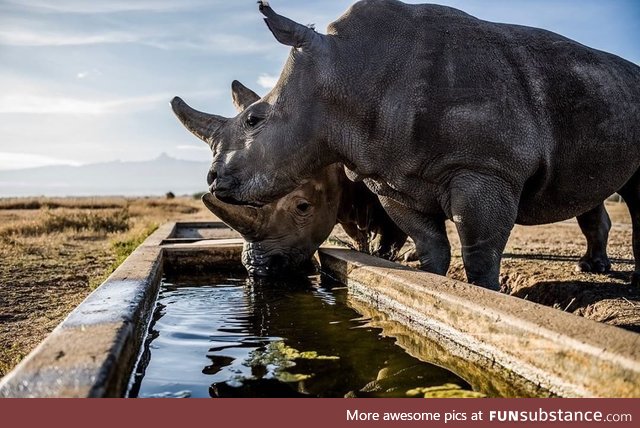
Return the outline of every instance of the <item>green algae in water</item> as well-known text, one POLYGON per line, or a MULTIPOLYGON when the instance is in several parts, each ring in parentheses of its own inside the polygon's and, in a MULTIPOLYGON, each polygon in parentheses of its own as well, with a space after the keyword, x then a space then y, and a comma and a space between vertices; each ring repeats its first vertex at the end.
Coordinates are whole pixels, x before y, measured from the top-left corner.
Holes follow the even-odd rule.
POLYGON ((319 276, 298 278, 288 282, 252 281, 244 273, 234 272, 214 275, 206 278, 173 277, 163 279, 145 349, 135 376, 129 396, 150 397, 421 397, 436 394, 472 394, 471 388, 465 381, 447 370, 415 359, 394 344, 395 339, 380 335, 381 330, 370 326, 368 321, 348 306, 346 289, 340 284, 319 276), (446 389, 429 391, 447 385, 446 389))

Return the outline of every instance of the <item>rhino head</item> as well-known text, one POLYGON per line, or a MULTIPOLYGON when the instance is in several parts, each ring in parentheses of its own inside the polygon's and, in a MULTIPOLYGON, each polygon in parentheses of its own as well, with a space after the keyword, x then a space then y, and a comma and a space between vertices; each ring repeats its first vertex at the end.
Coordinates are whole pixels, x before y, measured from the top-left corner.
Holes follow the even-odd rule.
MULTIPOLYGON (((265 276, 274 276, 302 268, 309 263, 314 253, 331 232, 336 222, 342 193, 340 184, 344 174, 340 165, 331 165, 297 188, 283 197, 271 203, 259 207, 226 203, 209 192, 202 196, 203 202, 208 209, 228 225, 240 233, 245 241, 242 256, 243 264, 251 275, 260 277, 265 276)), ((236 80, 232 84, 232 96, 235 107, 241 112, 259 99, 259 96, 236 80)))
POLYGON ((336 179, 336 167, 329 167, 320 174, 277 201, 258 207, 243 205, 226 204, 210 193, 206 193, 202 199, 206 207, 219 218, 242 235, 244 242, 242 262, 251 276, 278 276, 285 272, 290 272, 310 266, 310 262, 314 253, 331 232, 335 224, 340 194, 336 179))
POLYGON ((273 201, 292 191, 322 169, 344 158, 328 144, 332 140, 342 140, 344 129, 340 122, 344 120, 344 114, 339 115, 340 119, 331 120, 331 115, 338 114, 329 110, 330 103, 317 101, 327 94, 326 87, 331 86, 337 75, 332 69, 330 42, 327 36, 319 34, 312 29, 277 14, 264 2, 258 2, 268 27, 279 42, 293 47, 288 60, 277 84, 264 98, 248 97, 242 101, 241 111, 233 118, 227 118, 194 110, 176 96, 171 103, 174 112, 187 129, 210 146, 214 154, 212 165, 208 175, 209 190, 221 201, 233 204, 261 206, 273 201))

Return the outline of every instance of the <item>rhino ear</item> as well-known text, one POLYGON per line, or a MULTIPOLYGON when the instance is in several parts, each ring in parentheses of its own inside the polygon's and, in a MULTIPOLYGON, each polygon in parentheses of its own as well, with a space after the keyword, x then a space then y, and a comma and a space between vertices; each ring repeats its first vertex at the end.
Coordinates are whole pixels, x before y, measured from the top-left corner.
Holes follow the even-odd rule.
POLYGON ((258 95, 235 79, 232 83, 232 95, 233 103, 237 110, 240 112, 244 111, 246 108, 261 98, 258 95))
POLYGON ((313 50, 322 45, 322 40, 323 36, 317 33, 312 29, 283 16, 276 14, 266 1, 258 1, 259 9, 262 14, 266 17, 265 21, 268 27, 278 41, 282 44, 305 50, 313 50))

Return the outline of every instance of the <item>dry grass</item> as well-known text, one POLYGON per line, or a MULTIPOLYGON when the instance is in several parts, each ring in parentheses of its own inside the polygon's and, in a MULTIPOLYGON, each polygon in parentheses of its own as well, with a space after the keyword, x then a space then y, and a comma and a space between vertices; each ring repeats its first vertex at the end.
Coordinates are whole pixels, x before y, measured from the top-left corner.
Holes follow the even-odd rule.
POLYGON ((169 200, 161 198, 14 198, 0 200, 0 377, 14 366, 58 324, 70 310, 82 301, 90 291, 98 285, 159 225, 167 221, 182 219, 212 219, 199 201, 192 198, 177 198, 169 200))

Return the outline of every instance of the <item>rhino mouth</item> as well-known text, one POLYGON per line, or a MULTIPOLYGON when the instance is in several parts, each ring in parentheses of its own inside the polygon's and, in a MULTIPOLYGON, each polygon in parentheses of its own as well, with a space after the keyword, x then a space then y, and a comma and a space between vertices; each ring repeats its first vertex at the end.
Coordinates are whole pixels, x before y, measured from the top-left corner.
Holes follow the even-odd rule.
POLYGON ((315 270, 315 266, 311 260, 311 256, 295 251, 290 254, 286 253, 265 253, 252 247, 249 242, 242 254, 242 262, 250 277, 267 278, 280 278, 295 275, 310 273, 315 270))
POLYGON ((223 193, 216 191, 214 193, 216 198, 225 203, 230 205, 249 206, 257 208, 262 208, 265 204, 259 201, 254 201, 252 202, 239 200, 234 198, 230 196, 227 196, 223 193))
POLYGON ((300 276, 304 276, 316 273, 316 268, 311 260, 307 260, 307 261, 298 265, 294 266, 262 265, 244 265, 248 273, 249 277, 256 278, 261 278, 280 279, 300 276))

